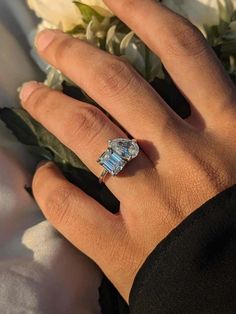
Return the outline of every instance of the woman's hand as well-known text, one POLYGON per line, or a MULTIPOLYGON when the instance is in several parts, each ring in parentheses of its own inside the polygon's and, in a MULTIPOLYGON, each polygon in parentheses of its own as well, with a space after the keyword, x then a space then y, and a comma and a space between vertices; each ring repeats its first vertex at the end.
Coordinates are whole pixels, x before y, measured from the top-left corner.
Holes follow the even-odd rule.
MULTIPOLYGON (((147 257, 160 241, 191 213, 209 199, 236 182, 236 140, 235 133, 236 111, 235 88, 224 72, 216 57, 201 34, 187 21, 152 0, 106 0, 106 4, 146 42, 149 47, 159 55, 166 68, 182 92, 192 105, 192 116, 184 121, 175 114, 153 89, 124 60, 106 53, 84 42, 57 31, 44 31, 38 35, 36 42, 40 55, 80 86, 91 97, 115 118, 138 142, 142 150, 138 157, 127 165, 118 177, 110 177, 105 181, 108 187, 120 201, 120 212, 116 215, 111 214, 93 199, 67 181, 51 162, 37 169, 33 182, 33 189, 36 200, 50 222, 72 243, 96 262, 115 285, 127 301, 135 276, 147 257)), ((22 104, 27 111, 80 157, 87 166, 99 177, 102 169, 95 161, 106 148, 108 140, 126 136, 124 132, 116 125, 100 110, 91 105, 85 104, 35 82, 26 85, 21 92, 22 104)))

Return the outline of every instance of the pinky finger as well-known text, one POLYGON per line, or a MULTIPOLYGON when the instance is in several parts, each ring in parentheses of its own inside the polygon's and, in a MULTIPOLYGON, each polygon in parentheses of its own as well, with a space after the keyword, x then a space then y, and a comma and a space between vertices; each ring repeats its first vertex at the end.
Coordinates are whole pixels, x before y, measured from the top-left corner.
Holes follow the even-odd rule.
POLYGON ((33 192, 37 202, 45 216, 56 229, 76 247, 91 258, 102 268, 106 267, 103 260, 109 260, 107 254, 112 251, 114 236, 116 233, 118 235, 121 224, 121 220, 120 216, 114 215, 109 212, 93 199, 81 190, 66 180, 57 167, 52 162, 48 162, 37 169, 36 173, 33 180, 33 192))

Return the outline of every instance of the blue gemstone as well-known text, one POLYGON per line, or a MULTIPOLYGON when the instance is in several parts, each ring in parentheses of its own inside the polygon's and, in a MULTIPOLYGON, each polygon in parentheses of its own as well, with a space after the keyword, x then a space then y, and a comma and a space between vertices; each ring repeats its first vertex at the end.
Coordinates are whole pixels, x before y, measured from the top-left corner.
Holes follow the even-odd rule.
POLYGON ((122 157, 112 150, 110 149, 108 149, 102 154, 98 161, 98 163, 104 167, 112 176, 117 175, 124 167, 126 163, 126 162, 122 157))

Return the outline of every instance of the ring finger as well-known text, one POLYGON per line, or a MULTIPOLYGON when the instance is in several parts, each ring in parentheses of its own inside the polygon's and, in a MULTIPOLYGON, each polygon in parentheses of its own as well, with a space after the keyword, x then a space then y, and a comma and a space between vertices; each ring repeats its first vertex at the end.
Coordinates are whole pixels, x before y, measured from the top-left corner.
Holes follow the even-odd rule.
POLYGON ((155 164, 157 160, 155 144, 160 148, 165 148, 165 140, 175 139, 178 132, 183 131, 185 123, 170 108, 149 84, 123 59, 112 55, 95 47, 88 43, 58 31, 47 30, 40 33, 36 39, 36 45, 41 56, 50 64, 54 66, 78 85, 93 99, 108 112, 134 137, 144 140, 140 142, 143 150, 155 164), (142 127, 139 126, 142 121, 142 127))
MULTIPOLYGON (((43 125, 61 141, 65 145, 81 158, 81 159, 97 177, 101 174, 102 168, 96 161, 101 154, 106 150, 108 140, 116 138, 127 138, 126 134, 117 126, 100 110, 94 106, 75 100, 59 92, 50 89, 42 84, 35 82, 30 82, 24 86, 20 95, 23 107, 38 121, 43 125)), ((124 175, 119 176, 119 183, 116 177, 108 178, 105 183, 121 202, 129 195, 129 199, 135 198, 135 191, 139 192, 147 178, 147 172, 150 180, 150 174, 154 172, 152 164, 142 151, 140 152, 139 157, 126 166, 124 175), (135 181, 132 175, 135 170, 135 181)))

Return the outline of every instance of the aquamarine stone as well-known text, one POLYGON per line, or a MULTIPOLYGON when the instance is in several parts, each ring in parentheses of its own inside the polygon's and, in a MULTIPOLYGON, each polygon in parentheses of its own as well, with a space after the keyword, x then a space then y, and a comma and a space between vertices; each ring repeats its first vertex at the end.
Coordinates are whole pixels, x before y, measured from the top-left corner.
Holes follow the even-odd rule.
POLYGON ((115 152, 110 149, 107 149, 101 156, 98 161, 98 163, 104 167, 110 174, 114 176, 118 174, 124 167, 127 162, 119 155, 115 152))

